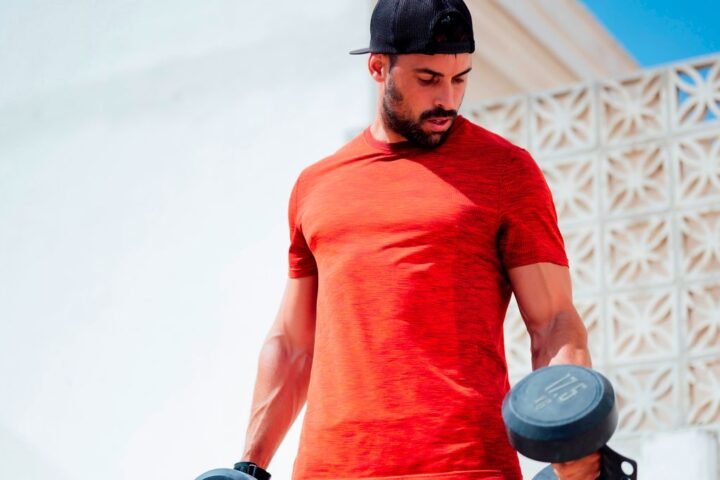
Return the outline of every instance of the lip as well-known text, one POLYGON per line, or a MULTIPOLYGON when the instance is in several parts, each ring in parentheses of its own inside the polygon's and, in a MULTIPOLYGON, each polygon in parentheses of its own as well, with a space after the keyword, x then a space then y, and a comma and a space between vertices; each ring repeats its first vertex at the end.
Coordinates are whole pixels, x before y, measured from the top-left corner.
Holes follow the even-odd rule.
POLYGON ((441 118, 432 118, 425 120, 429 125, 431 130, 435 132, 444 132, 449 127, 451 123, 451 119, 447 117, 443 117, 441 118))

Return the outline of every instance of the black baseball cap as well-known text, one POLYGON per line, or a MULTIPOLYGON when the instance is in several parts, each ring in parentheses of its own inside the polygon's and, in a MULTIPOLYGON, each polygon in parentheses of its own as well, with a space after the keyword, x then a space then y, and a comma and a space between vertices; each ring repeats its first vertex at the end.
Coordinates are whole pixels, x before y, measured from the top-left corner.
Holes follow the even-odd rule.
POLYGON ((463 0, 379 0, 373 11, 371 19, 371 38, 370 47, 351 51, 352 55, 371 53, 394 54, 408 54, 412 53, 439 54, 473 53, 475 49, 471 15, 463 0), (436 41, 436 31, 439 26, 453 23, 464 28, 470 34, 460 41, 436 41))

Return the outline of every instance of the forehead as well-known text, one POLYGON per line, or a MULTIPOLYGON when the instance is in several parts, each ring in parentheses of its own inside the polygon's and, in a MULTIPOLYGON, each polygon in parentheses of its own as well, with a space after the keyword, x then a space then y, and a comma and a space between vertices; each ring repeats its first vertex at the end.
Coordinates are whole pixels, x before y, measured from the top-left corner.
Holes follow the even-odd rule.
POLYGON ((398 55, 395 65, 407 70, 424 69, 428 69, 450 76, 463 72, 472 66, 472 55, 468 53, 462 53, 460 54, 438 54, 434 55, 416 54, 410 54, 398 55))

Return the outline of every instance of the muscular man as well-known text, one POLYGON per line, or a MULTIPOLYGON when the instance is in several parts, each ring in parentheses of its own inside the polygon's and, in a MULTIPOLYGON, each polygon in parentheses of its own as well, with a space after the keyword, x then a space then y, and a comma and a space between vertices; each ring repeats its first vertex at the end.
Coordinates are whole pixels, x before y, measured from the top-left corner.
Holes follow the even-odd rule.
MULTIPOLYGON (((526 151, 458 115, 470 71, 474 44, 470 12, 461 0, 379 0, 372 17, 370 48, 351 53, 369 53, 368 70, 378 86, 377 114, 371 126, 334 154, 306 168, 296 181, 289 201, 289 279, 280 310, 261 351, 244 459, 265 469, 307 399, 307 407, 292 480, 424 480, 521 479, 518 457, 507 441, 501 416, 501 402, 509 388, 502 327, 510 297, 514 292, 531 338, 533 368, 562 363, 590 365, 585 329, 573 305, 568 265, 550 191, 538 166, 526 151)), ((595 455, 555 467, 561 479, 592 479, 599 473, 599 457, 595 455)))

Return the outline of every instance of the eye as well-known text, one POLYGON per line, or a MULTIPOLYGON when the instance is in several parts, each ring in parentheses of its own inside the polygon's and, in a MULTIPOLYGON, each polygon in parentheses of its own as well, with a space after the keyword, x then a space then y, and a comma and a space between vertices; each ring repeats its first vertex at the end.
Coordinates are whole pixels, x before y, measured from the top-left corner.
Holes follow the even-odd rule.
POLYGON ((463 77, 459 78, 455 78, 454 77, 453 82, 457 84, 461 84, 465 82, 465 78, 463 77))
POLYGON ((426 78, 428 77, 419 77, 418 80, 422 85, 431 85, 435 83, 436 83, 437 78, 433 76, 433 77, 426 78))

